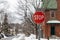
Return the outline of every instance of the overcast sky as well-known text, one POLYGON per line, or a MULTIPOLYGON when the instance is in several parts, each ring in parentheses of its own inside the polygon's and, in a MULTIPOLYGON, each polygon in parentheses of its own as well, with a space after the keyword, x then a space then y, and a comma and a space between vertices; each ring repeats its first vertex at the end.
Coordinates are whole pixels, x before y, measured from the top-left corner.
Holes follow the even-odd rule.
MULTIPOLYGON (((7 12, 8 13, 8 21, 12 23, 22 23, 24 19, 24 12, 23 12, 24 10, 22 10, 20 9, 21 12, 19 13, 22 14, 22 15, 17 14, 17 8, 19 7, 17 5, 19 4, 17 3, 19 0, 0 0, 0 10, 2 10, 2 9, 6 9, 5 12, 7 12), (3 3, 1 3, 3 1, 3 3), (6 1, 4 2, 4 1, 6 1), (7 8, 7 9, 6 8, 7 8), (23 19, 23 20, 22 19, 23 19)), ((27 11, 30 12, 34 13, 35 12, 35 9, 34 6, 31 3, 27 3, 28 7, 30 10, 27 11)), ((21 3, 22 5, 26 5, 25 3, 26 3, 26 1, 25 0, 20 0, 22 3, 21 3)), ((36 0, 29 0, 27 2, 36 2, 36 0)), ((2 15, 2 20, 3 20, 3 15, 2 15)), ((40 3, 38 2, 38 3, 40 3)), ((39 0, 38 0, 39 1, 39 0)), ((41 6, 41 5, 40 5, 41 6)), ((28 13, 29 14, 29 13, 28 13)))

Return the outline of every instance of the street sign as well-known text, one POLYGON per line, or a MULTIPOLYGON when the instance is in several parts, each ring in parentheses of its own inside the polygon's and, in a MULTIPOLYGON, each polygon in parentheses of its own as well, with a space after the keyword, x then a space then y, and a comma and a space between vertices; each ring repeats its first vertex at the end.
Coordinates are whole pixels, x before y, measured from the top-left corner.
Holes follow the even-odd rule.
POLYGON ((40 11, 36 11, 33 15, 32 17, 33 21, 37 24, 39 24, 43 22, 45 17, 44 13, 40 11))

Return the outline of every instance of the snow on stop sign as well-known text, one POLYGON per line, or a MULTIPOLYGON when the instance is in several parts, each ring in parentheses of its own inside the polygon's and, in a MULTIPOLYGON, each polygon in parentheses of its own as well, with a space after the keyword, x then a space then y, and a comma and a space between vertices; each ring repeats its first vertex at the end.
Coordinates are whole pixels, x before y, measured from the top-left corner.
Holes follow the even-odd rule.
POLYGON ((39 24, 43 22, 44 20, 45 15, 44 14, 43 12, 38 11, 34 13, 32 17, 33 21, 37 24, 39 24))

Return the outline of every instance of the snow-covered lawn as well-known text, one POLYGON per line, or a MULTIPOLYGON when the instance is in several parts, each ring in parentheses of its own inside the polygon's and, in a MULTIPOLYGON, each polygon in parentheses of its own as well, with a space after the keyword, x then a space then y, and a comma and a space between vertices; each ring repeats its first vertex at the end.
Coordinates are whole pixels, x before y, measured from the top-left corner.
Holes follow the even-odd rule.
POLYGON ((47 40, 49 39, 41 38, 39 39, 42 40, 47 40))
MULTIPOLYGON (((11 40, 39 40, 37 39, 36 39, 36 35, 32 34, 28 37, 26 36, 24 35, 26 34, 18 34, 19 36, 17 39, 16 37, 11 40)), ((40 38, 40 40, 48 40, 44 38, 40 38)), ((56 40, 60 40, 60 39, 49 39, 49 40, 56 40)))
POLYGON ((24 35, 26 34, 17 34, 20 36, 18 38, 14 38, 11 40, 39 40, 37 39, 36 39, 36 35, 32 34, 28 37, 26 36, 24 35))

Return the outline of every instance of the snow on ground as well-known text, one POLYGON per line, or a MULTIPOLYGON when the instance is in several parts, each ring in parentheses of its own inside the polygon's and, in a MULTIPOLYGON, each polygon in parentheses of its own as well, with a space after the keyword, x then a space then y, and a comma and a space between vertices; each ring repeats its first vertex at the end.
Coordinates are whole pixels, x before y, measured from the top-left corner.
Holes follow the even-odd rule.
POLYGON ((25 40, 29 40, 27 39, 32 40, 37 40, 36 37, 37 36, 32 34, 28 37, 25 37, 25 40))
MULTIPOLYGON (((26 34, 17 34, 19 35, 16 35, 20 37, 16 37, 11 40, 39 40, 37 39, 36 39, 36 35, 32 34, 28 37, 26 36, 24 35, 26 34)), ((48 38, 50 39, 40 38, 40 40, 60 40, 60 39, 57 39, 53 38, 52 39, 48 38)))
POLYGON ((36 35, 32 34, 28 37, 26 36, 24 35, 26 34, 18 34, 19 36, 17 39, 16 37, 11 40, 39 40, 37 39, 36 39, 36 35))

